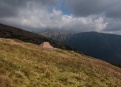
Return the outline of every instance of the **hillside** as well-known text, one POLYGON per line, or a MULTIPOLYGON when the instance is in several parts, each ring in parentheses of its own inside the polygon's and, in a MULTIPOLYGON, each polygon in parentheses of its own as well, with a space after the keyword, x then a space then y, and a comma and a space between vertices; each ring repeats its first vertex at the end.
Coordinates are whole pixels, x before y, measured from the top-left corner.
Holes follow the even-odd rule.
POLYGON ((55 40, 57 40, 65 44, 77 49, 87 55, 91 56, 104 60, 108 62, 114 63, 114 64, 118 65, 120 64, 121 66, 121 35, 108 34, 93 32, 85 32, 83 33, 74 34, 68 35, 60 35, 56 37, 53 38, 54 37, 50 37, 52 38, 55 40))
POLYGON ((0 87, 120 87, 121 85, 121 69, 103 61, 81 54, 79 54, 73 51, 64 50, 60 49, 56 49, 52 50, 40 48, 39 46, 34 44, 22 42, 22 41, 10 39, 6 39, 0 38, 0 87))
MULTIPOLYGON (((47 38, 41 35, 36 34, 32 32, 27 31, 22 29, 11 26, 6 25, 2 24, 0 24, 0 37, 3 38, 8 38, 17 39, 21 40, 25 42, 28 42, 36 44, 41 44, 41 43, 46 41, 51 43, 51 45, 57 48, 68 49, 68 50, 72 50, 72 48, 57 41, 53 40, 49 38, 47 38)), ((74 51, 77 51, 75 48, 74 51)))

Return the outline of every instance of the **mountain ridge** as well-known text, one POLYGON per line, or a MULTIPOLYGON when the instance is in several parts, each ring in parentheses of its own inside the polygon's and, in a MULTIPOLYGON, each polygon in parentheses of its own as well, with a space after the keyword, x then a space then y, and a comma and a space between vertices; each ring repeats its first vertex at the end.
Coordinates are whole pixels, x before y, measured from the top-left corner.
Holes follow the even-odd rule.
POLYGON ((78 50, 87 55, 95 57, 106 61, 109 62, 119 65, 120 64, 121 66, 121 54, 120 56, 121 52, 121 35, 109 34, 104 33, 92 32, 84 32, 80 33, 67 35, 60 35, 56 37, 51 37, 51 36, 49 37, 55 40, 59 41, 65 44, 77 49, 78 50))

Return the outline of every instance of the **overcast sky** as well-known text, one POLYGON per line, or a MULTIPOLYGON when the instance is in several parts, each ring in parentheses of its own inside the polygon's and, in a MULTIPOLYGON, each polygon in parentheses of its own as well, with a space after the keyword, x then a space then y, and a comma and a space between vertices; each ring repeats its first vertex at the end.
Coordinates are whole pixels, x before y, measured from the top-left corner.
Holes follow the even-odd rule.
POLYGON ((87 32, 91 31, 104 32, 110 33, 121 34, 121 0, 0 0, 0 23, 8 24, 14 26, 22 28, 28 30, 33 31, 45 29, 57 29, 74 31, 79 32, 87 32))

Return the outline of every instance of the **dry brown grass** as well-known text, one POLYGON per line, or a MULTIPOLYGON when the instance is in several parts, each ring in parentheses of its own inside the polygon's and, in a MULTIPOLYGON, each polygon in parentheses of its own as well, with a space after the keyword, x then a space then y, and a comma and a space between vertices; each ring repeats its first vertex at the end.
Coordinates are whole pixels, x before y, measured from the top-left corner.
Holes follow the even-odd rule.
POLYGON ((8 39, 4 39, 0 38, 0 83, 0 87, 120 87, 121 83, 121 69, 108 63, 101 60, 89 57, 82 54, 79 54, 75 52, 66 50, 58 49, 51 50, 42 48, 37 45, 29 43, 25 43, 21 41, 8 39))

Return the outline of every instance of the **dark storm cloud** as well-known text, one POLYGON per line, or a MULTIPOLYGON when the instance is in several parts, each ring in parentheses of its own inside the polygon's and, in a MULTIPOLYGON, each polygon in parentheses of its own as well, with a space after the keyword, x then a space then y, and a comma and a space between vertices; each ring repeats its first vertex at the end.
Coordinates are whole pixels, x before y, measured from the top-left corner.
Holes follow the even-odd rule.
POLYGON ((65 0, 68 2, 66 2, 68 6, 70 9, 70 10, 72 13, 73 14, 77 16, 87 16, 92 15, 105 14, 108 18, 108 16, 111 17, 117 17, 121 16, 121 12, 120 7, 121 9, 121 0, 65 0))
POLYGON ((0 11, 0 17, 6 17, 13 16, 17 16, 17 15, 19 11, 19 10, 24 9, 27 7, 27 4, 32 5, 30 6, 34 5, 38 5, 40 7, 45 7, 54 6, 58 3, 57 2, 56 0, 0 0, 0 9, 1 13, 0 11))
POLYGON ((112 18, 118 18, 116 19, 121 18, 121 0, 119 3, 115 4, 111 7, 109 7, 111 8, 107 10, 106 15, 107 17, 112 18))
POLYGON ((15 16, 17 12, 16 12, 18 7, 18 5, 16 9, 15 3, 11 0, 0 0, 0 9, 1 13, 0 11, 0 17, 4 17, 8 16, 6 17, 11 16, 15 16), (10 3, 10 1, 11 1, 11 2, 10 3))

